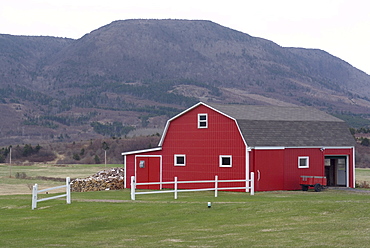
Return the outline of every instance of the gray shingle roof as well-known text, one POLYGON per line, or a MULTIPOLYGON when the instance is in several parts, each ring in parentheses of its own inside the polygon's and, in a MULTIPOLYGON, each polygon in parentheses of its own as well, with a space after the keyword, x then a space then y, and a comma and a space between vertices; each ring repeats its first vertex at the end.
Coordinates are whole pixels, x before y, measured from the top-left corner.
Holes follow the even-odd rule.
POLYGON ((236 119, 256 120, 260 120, 293 121, 335 121, 342 122, 344 121, 333 116, 319 110, 313 108, 296 106, 292 107, 268 106, 244 105, 238 105, 234 104, 226 105, 219 105, 214 104, 208 105, 236 119))
POLYGON ((208 105, 227 115, 236 119, 245 140, 250 147, 263 146, 303 147, 338 146, 355 146, 355 141, 351 134, 347 125, 344 121, 339 119, 324 112, 308 107, 289 107, 267 106, 233 105, 217 105, 213 104, 208 105))

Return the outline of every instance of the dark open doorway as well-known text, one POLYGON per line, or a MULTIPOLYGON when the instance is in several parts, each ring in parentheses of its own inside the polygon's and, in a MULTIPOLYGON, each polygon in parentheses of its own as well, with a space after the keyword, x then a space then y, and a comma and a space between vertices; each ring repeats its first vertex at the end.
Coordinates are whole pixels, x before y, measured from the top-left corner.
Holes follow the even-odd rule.
POLYGON ((327 178, 327 186, 347 186, 347 157, 345 156, 325 156, 325 175, 327 178))

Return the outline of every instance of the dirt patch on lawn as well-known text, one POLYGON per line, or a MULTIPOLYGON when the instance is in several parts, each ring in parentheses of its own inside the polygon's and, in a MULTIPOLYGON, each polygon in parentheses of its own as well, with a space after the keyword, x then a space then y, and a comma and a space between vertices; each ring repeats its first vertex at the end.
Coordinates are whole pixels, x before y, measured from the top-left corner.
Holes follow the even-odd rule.
MULTIPOLYGON (((31 194, 32 196, 32 188, 34 184, 0 184, 0 195, 12 195, 27 194, 31 194)), ((55 187, 55 185, 39 185, 39 190, 48 188, 55 187)), ((50 192, 47 193, 60 193, 65 192, 65 189, 63 188, 61 189, 57 189, 50 192)), ((41 194, 46 194, 46 192, 45 192, 41 194)))
POLYGON ((32 185, 30 185, 31 189, 27 184, 21 184, 17 185, 11 184, 0 184, 0 195, 5 195, 24 194, 32 194, 32 185))

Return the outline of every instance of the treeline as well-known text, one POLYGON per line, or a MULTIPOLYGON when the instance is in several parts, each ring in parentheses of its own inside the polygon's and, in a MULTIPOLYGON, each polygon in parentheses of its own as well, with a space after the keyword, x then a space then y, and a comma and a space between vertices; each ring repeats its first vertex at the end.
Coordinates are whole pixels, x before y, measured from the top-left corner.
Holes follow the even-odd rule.
POLYGON ((83 141, 68 143, 55 143, 51 144, 50 148, 62 155, 63 159, 56 162, 59 164, 69 164, 73 163, 88 164, 94 164, 105 163, 105 151, 107 155, 107 163, 112 164, 122 164, 123 162, 122 152, 156 147, 159 141, 160 137, 156 135, 150 136, 131 138, 117 138, 113 137, 105 139, 98 139, 87 141, 83 141))
MULTIPOLYGON (((25 125, 35 125, 44 126, 56 129, 56 125, 46 121, 54 121, 66 125, 72 125, 85 121, 94 116, 94 111, 86 116, 77 117, 63 116, 57 114, 70 110, 75 107, 84 108, 93 108, 111 110, 147 112, 152 115, 164 115, 171 117, 180 110, 169 107, 158 106, 154 107, 150 106, 139 106, 135 104, 126 102, 124 96, 108 97, 107 93, 112 93, 126 95, 132 95, 143 99, 155 101, 163 103, 175 104, 187 107, 195 103, 196 99, 169 92, 175 85, 175 83, 148 83, 141 85, 133 85, 117 83, 94 83, 90 84, 73 86, 83 89, 90 89, 80 94, 68 97, 67 93, 61 90, 57 91, 57 96, 53 97, 19 86, 12 88, 8 86, 4 88, 0 88, 0 103, 24 103, 25 100, 39 104, 39 109, 44 113, 41 117, 26 116, 25 125)), ((216 94, 218 90, 216 87, 206 86, 213 90, 216 94)))
POLYGON ((0 163, 5 163, 7 159, 8 155, 10 152, 11 147, 3 147, 2 149, 1 147, 0 154, 0 163))
POLYGON ((130 132, 130 131, 135 130, 135 127, 131 126, 125 126, 121 123, 123 122, 116 122, 103 124, 98 122, 92 122, 90 124, 95 132, 105 136, 116 137, 120 137, 124 136, 130 132))
MULTIPOLYGON (((149 83, 140 85, 136 85, 117 83, 106 83, 104 84, 87 84, 78 86, 82 89, 90 89, 84 93, 74 96, 68 97, 62 100, 60 104, 62 110, 69 110, 73 107, 90 108, 96 108, 114 110, 122 110, 137 111, 143 108, 131 103, 127 103, 122 96, 112 97, 108 97, 107 93, 112 93, 120 95, 131 95, 143 99, 168 104, 174 104, 186 107, 190 106, 197 102, 197 99, 177 94, 170 92, 176 84, 172 83, 149 83)), ((154 115, 159 108, 166 116, 171 116, 173 113, 173 108, 161 107, 158 106, 154 109, 149 107, 145 110, 154 115)))
POLYGON ((10 102, 17 103, 19 103, 25 100, 38 103, 42 105, 49 105, 55 99, 45 94, 31 90, 21 86, 11 87, 9 84, 8 86, 4 88, 0 88, 0 98, 2 103, 6 103, 6 98, 10 99, 10 102))
POLYGON ((135 105, 128 106, 127 103, 119 103, 116 101, 123 101, 119 98, 110 99, 104 94, 102 92, 107 93, 107 92, 111 93, 131 95, 144 99, 155 101, 161 103, 182 105, 181 106, 186 107, 190 106, 197 102, 197 98, 189 97, 174 93, 171 91, 178 85, 192 85, 208 89, 212 95, 219 96, 221 95, 220 89, 215 86, 191 80, 184 79, 173 81, 148 81, 138 84, 120 83, 124 80, 117 80, 117 82, 113 82, 103 78, 97 78, 97 80, 89 84, 77 84, 69 85, 69 87, 78 87, 84 90, 89 88, 89 92, 75 97, 69 98, 67 102, 73 103, 82 107, 79 102, 84 99, 83 104, 88 105, 92 104, 93 105, 101 104, 107 107, 114 107, 123 106, 132 108, 135 105), (94 98, 90 97, 94 94, 94 98))
MULTIPOLYGON (((357 129, 353 128, 350 128, 350 130, 352 134, 352 135, 359 134, 366 134, 370 133, 370 128, 366 127, 362 127, 357 129)), ((358 138, 357 138, 361 145, 364 146, 370 146, 370 139, 366 137, 360 137, 358 138)))
POLYGON ((360 144, 364 146, 370 146, 370 139, 362 137, 358 140, 360 140, 360 144))
MULTIPOLYGON (((160 106, 151 106, 139 105, 125 100, 125 95, 131 95, 146 100, 167 104, 174 104, 185 108, 194 104, 198 101, 196 98, 184 96, 176 93, 175 88, 179 85, 192 85, 208 89, 212 95, 218 96, 222 94, 217 87, 207 84, 186 79, 174 81, 149 81, 137 84, 119 83, 106 78, 99 78, 88 84, 72 84, 63 89, 54 89, 55 94, 48 95, 20 86, 13 87, 9 86, 0 89, 0 102, 9 103, 29 104, 28 101, 34 103, 37 107, 38 111, 25 113, 22 124, 57 129, 62 125, 70 126, 87 124, 98 114, 96 110, 84 115, 76 116, 63 114, 75 108, 91 108, 118 111, 130 111, 143 113, 142 123, 145 128, 148 117, 164 115, 169 118, 178 113, 180 109, 172 107, 160 106), (74 89, 78 88, 82 90, 80 94, 74 95, 69 95, 68 91, 74 89)), ((114 136, 119 137, 126 134, 134 128, 128 127, 118 123, 106 124, 91 123, 91 125, 97 133, 107 136, 114 136)))
POLYGON ((34 162, 41 162, 45 160, 46 159, 47 160, 55 158, 55 156, 52 151, 45 151, 47 150, 42 151, 42 147, 38 144, 34 147, 30 144, 26 144, 22 146, 18 145, 14 147, 10 146, 1 148, 0 151, 0 163, 10 162, 10 154, 13 161, 16 160, 26 160, 34 162))
POLYGON ((359 128, 355 130, 357 134, 358 133, 370 133, 370 128, 369 127, 365 128, 366 127, 363 127, 359 128))
POLYGON ((24 125, 32 125, 45 127, 53 129, 56 129, 60 126, 50 121, 46 120, 41 117, 34 117, 24 116, 27 118, 21 123, 24 125))
POLYGON ((364 129, 368 129, 370 126, 370 119, 369 121, 370 115, 362 115, 364 114, 359 115, 353 114, 349 112, 343 112, 343 111, 339 113, 331 113, 331 115, 333 115, 338 118, 344 120, 351 128, 351 132, 352 134, 356 133, 360 133, 363 132, 364 129))
MULTIPOLYGON (((179 82, 147 82, 140 84, 136 84, 120 83, 123 81, 113 82, 111 80, 104 78, 97 78, 96 81, 86 84, 73 84, 67 85, 67 87, 74 88, 79 88, 85 91, 84 93, 77 95, 63 98, 60 103, 60 109, 69 110, 73 107, 90 108, 92 107, 97 108, 115 110, 135 110, 140 107, 132 103, 128 103, 120 96, 112 98, 108 97, 106 93, 112 93, 122 95, 131 95, 142 99, 154 101, 161 103, 171 104, 175 104, 186 107, 190 106, 198 100, 192 97, 188 97, 171 92, 179 82)), ((184 82, 184 84, 190 84, 205 87, 211 91, 214 94, 221 95, 219 88, 200 83, 190 81, 184 82)), ((165 107, 161 110, 166 113, 169 117, 173 111, 168 112, 165 107)))
POLYGON ((90 112, 85 115, 81 115, 76 117, 75 116, 65 115, 58 115, 60 116, 52 115, 45 115, 34 117, 30 115, 26 114, 24 115, 25 119, 23 122, 24 125, 33 125, 42 126, 50 128, 55 129, 59 127, 58 125, 53 122, 56 122, 67 126, 76 125, 80 125, 87 124, 89 120, 99 114, 95 111, 91 112, 90 112))
POLYGON ((366 127, 362 127, 360 128, 350 128, 350 131, 352 135, 359 134, 365 134, 370 133, 370 128, 366 127))
POLYGON ((56 164, 96 164, 105 163, 105 151, 107 155, 107 163, 114 164, 123 164, 123 159, 121 153, 127 151, 137 150, 156 147, 160 139, 159 135, 154 135, 131 138, 111 138, 80 141, 68 142, 61 142, 51 143, 33 146, 29 144, 4 147, 0 149, 0 163, 9 163, 10 149, 12 150, 12 164, 18 164, 26 162, 45 162, 56 161, 56 164), (59 158, 57 161, 57 154, 59 158))

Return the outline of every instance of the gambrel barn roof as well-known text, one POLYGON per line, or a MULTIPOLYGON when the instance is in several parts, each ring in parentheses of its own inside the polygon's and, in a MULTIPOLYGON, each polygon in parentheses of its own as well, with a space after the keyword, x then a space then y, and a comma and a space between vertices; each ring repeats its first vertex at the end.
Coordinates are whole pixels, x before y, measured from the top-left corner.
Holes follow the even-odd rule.
POLYGON ((243 136, 249 147, 273 146, 290 147, 351 147, 355 145, 355 141, 349 130, 349 128, 344 121, 314 108, 297 106, 291 107, 267 106, 241 105, 234 104, 232 105, 206 104, 218 111, 236 120, 243 136))

